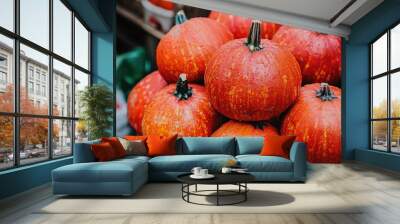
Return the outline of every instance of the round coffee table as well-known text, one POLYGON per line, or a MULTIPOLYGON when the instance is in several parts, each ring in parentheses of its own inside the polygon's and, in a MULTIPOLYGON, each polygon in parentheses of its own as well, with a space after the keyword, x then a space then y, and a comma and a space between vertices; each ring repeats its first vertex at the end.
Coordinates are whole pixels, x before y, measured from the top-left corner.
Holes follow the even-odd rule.
POLYGON ((215 177, 211 179, 194 179, 190 177, 191 173, 188 174, 183 174, 178 176, 176 179, 182 183, 182 199, 189 203, 201 205, 215 205, 219 206, 228 205, 232 205, 244 202, 247 200, 247 193, 249 190, 246 184, 255 180, 255 178, 253 175, 246 173, 235 173, 223 174, 221 173, 213 174, 215 177), (216 197, 216 204, 207 204, 197 203, 190 200, 190 196, 216 197), (229 203, 221 203, 221 197, 231 197, 234 196, 240 196, 239 200, 229 203), (198 190, 197 185, 213 185, 217 186, 215 190, 198 190), (220 189, 220 185, 234 185, 238 186, 238 190, 228 190, 220 189), (194 186, 192 185, 196 186, 194 191, 190 191, 190 186, 194 186), (210 192, 214 192, 216 194, 205 194, 210 192))

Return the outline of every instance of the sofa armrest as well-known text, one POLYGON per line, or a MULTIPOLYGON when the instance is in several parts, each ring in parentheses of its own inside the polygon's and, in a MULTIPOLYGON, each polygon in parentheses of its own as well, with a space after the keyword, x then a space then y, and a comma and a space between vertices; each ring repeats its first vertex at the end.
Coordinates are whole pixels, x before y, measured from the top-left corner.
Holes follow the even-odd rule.
POLYGON ((291 148, 290 153, 290 159, 293 163, 294 168, 293 175, 295 181, 304 181, 306 180, 307 166, 307 148, 305 143, 301 142, 294 142, 291 148))
POLYGON ((74 144, 73 163, 80 163, 95 162, 96 160, 91 150, 91 145, 96 143, 94 142, 86 142, 82 143, 78 143, 74 144))

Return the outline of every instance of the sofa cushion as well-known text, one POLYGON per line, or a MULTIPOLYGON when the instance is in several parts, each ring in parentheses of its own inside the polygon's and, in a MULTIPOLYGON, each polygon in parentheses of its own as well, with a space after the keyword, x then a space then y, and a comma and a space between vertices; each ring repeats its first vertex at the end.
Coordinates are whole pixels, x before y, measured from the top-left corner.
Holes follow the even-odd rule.
POLYGON ((248 170, 248 171, 253 172, 292 172, 293 170, 293 162, 288 159, 282 157, 272 156, 249 155, 239 155, 235 157, 238 160, 240 167, 249 169, 248 170))
POLYGON ((180 172, 190 172, 193 167, 202 167, 214 172, 218 171, 226 164, 228 160, 235 159, 232 155, 221 155, 209 154, 207 155, 185 155, 163 156, 155 157, 149 160, 149 170, 153 172, 156 171, 171 172, 169 171, 180 172))
POLYGON ((258 154, 260 153, 264 143, 264 138, 262 137, 236 137, 236 143, 237 141, 236 150, 236 155, 253 154, 258 154))
POLYGON ((119 160, 104 162, 78 163, 68 165, 55 169, 52 173, 53 177, 53 181, 62 182, 128 182, 132 181, 132 177, 134 173, 141 172, 147 176, 147 164, 144 160, 136 159, 123 159, 119 160))
POLYGON ((104 142, 108 142, 112 147, 114 151, 117 158, 122 158, 126 156, 127 155, 125 150, 118 137, 104 137, 101 139, 102 143, 104 142))
POLYGON ((269 135, 265 135, 264 140, 264 144, 262 149, 260 153, 260 155, 265 156, 278 156, 283 157, 289 159, 290 148, 295 140, 296 136, 287 136, 269 135))
POLYGON ((233 137, 185 137, 180 139, 180 143, 178 147, 178 151, 177 154, 191 155, 208 154, 216 154, 235 155, 235 142, 233 137))
POLYGON ((176 151, 176 146, 177 134, 176 134, 172 136, 148 136, 146 141, 148 148, 148 155, 152 157, 158 156, 169 155, 175 155, 177 150, 176 151))

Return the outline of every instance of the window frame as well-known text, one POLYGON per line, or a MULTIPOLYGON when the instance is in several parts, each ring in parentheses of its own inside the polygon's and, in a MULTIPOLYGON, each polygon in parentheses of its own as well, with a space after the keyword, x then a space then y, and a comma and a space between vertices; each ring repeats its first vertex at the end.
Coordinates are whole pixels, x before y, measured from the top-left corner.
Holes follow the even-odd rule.
MULTIPOLYGON (((92 59, 91 55, 92 45, 91 41, 92 35, 92 31, 84 21, 72 8, 65 0, 58 0, 67 8, 71 11, 71 16, 70 20, 71 24, 71 58, 68 59, 54 52, 53 43, 53 19, 53 0, 48 0, 49 6, 49 45, 48 49, 20 35, 20 0, 14 0, 13 3, 14 16, 13 21, 14 30, 12 31, 0 26, 0 34, 13 40, 14 47, 12 52, 13 62, 11 69, 14 81, 14 87, 13 112, 4 112, 0 111, 0 116, 9 117, 13 118, 13 166, 0 168, 0 172, 20 167, 27 166, 56 159, 56 160, 72 156, 74 151, 75 135, 75 129, 76 123, 80 118, 75 116, 75 108, 72 106, 70 116, 53 115, 53 74, 53 58, 71 67, 71 83, 75 84, 75 69, 76 69, 88 75, 89 81, 88 86, 92 85, 92 59), (21 113, 20 108, 20 43, 48 56, 48 80, 45 93, 48 98, 48 111, 46 115, 21 113), (25 117, 28 118, 46 118, 48 123, 47 149, 48 153, 47 157, 40 161, 31 163, 21 164, 19 144, 20 139, 20 119, 25 117), (71 121, 71 153, 67 155, 57 156, 52 155, 54 151, 53 142, 53 122, 59 120, 71 121), (81 23, 88 32, 88 70, 75 63, 75 18, 81 23)), ((71 105, 75 104, 75 85, 71 85, 71 105)), ((35 87, 36 79, 36 70, 33 70, 33 81, 35 87)), ((26 73, 27 83, 31 78, 27 68, 27 75, 26 73)), ((39 76, 39 83, 41 83, 41 76, 39 76)))
POLYGON ((398 21, 393 24, 382 33, 379 35, 368 44, 369 48, 369 133, 369 140, 370 150, 383 152, 395 154, 400 154, 400 152, 396 152, 392 151, 392 121, 400 121, 400 117, 392 117, 392 110, 391 106, 392 102, 391 95, 391 82, 392 76, 397 74, 400 70, 400 66, 396 68, 391 69, 391 32, 395 27, 400 26, 400 21, 398 21), (387 112, 385 118, 373 118, 373 81, 377 79, 382 77, 386 77, 387 95, 387 103, 386 108, 387 112), (386 71, 379 74, 373 75, 373 44, 385 35, 387 33, 387 64, 386 71), (381 150, 374 148, 373 127, 373 121, 386 121, 387 130, 386 131, 387 138, 386 139, 386 151, 381 150))

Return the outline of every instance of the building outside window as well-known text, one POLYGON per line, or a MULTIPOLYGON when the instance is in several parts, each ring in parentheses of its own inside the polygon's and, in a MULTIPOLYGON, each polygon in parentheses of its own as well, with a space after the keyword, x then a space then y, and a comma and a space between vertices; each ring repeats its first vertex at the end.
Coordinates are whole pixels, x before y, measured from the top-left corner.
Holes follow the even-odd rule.
POLYGON ((7 65, 8 61, 7 60, 7 56, 2 54, 0 54, 0 91, 5 91, 7 86, 7 65))
POLYGON ((371 93, 371 149, 394 153, 400 153, 400 73, 400 23, 388 30, 374 41, 370 44, 371 62, 371 75, 370 79, 371 93))
POLYGON ((29 94, 33 94, 34 92, 34 85, 32 81, 29 81, 28 84, 28 92, 29 94))
POLYGON ((42 96, 44 96, 45 98, 46 94, 46 86, 42 85, 42 90, 41 88, 42 92, 42 96))
POLYGON ((36 80, 39 81, 40 81, 40 71, 38 68, 36 71, 36 80))
POLYGON ((48 76, 44 73, 42 73, 41 77, 43 78, 41 79, 43 83, 44 82, 45 84, 46 80, 46 76, 48 76))
POLYGON ((79 124, 79 114, 70 106, 79 103, 79 91, 91 84, 84 80, 90 80, 90 33, 88 29, 65 2, 60 0, 36 0, 34 1, 18 1, 20 4, 14 4, 18 13, 10 12, 11 20, 19 21, 17 29, 8 31, 0 30, 0 85, 5 84, 12 87, 6 91, 0 91, 0 122, 2 126, 0 133, 0 170, 6 169, 72 155, 73 142, 87 139, 85 126, 79 124), (14 76, 18 78, 19 88, 15 88, 14 76), (19 98, 14 98, 14 91, 20 91, 19 98), (16 53, 20 60, 16 63, 13 59, 16 53), (33 138, 31 132, 41 133, 33 138), (19 111, 14 111, 14 105, 18 105, 19 111), (65 86, 74 86, 80 88, 65 88, 65 86), (19 129, 18 133, 14 133, 13 129, 19 129), (61 103, 57 99, 62 95, 61 103), (17 71, 14 71, 15 66, 19 66, 17 71), (16 76, 13 72, 19 72, 16 76), (50 80, 54 80, 51 86, 50 80), (64 82, 61 86, 59 81, 64 82), (16 49, 20 49, 17 53, 16 49))
POLYGON ((29 72, 28 70, 29 78, 29 79, 33 80, 34 78, 34 70, 32 66, 29 66, 29 72))

